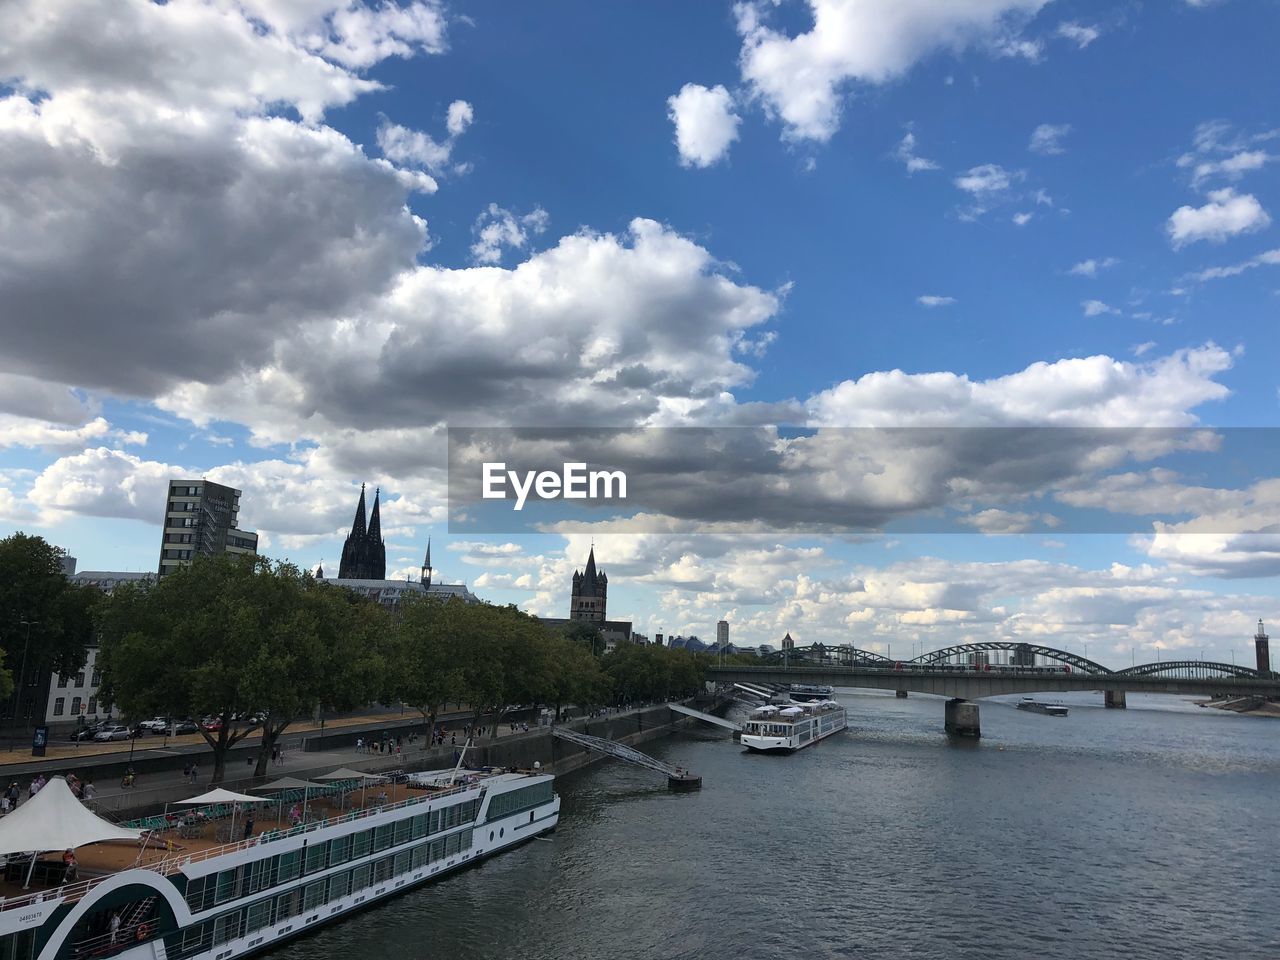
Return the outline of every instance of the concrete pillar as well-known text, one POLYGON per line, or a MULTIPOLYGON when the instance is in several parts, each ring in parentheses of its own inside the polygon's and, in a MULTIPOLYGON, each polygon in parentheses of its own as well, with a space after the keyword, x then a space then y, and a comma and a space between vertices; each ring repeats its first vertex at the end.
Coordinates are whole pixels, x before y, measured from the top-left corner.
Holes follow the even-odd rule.
POLYGON ((900 689, 896 691, 896 697, 899 698, 904 698, 904 699, 908 697, 908 691, 900 689))
POLYGON ((981 737, 979 707, 977 703, 957 698, 947 701, 944 708, 945 730, 948 735, 977 738, 981 737))
POLYGON ((1104 704, 1107 709, 1126 709, 1126 692, 1123 690, 1106 690, 1104 693, 1104 704))

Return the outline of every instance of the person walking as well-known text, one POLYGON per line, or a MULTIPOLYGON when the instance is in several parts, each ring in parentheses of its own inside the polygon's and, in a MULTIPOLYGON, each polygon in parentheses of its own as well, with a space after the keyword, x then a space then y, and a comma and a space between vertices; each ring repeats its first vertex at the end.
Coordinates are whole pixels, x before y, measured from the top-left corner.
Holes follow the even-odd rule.
POLYGON ((63 884, 75 882, 78 875, 78 865, 73 848, 68 848, 64 853, 62 858, 64 865, 63 884))
POLYGON ((254 824, 253 814, 249 813, 246 817, 243 838, 247 840, 253 836, 254 824))
POLYGON ((194 759, 191 763, 189 770, 189 782, 192 784, 196 784, 198 780, 198 763, 194 759))

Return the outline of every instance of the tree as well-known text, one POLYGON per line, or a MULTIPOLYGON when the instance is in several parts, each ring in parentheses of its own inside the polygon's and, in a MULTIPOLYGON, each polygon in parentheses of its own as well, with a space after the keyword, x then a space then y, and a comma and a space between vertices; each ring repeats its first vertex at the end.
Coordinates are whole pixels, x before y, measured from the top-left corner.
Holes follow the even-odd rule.
POLYGON ((582 646, 591 653, 598 657, 604 655, 606 643, 602 632, 598 624, 588 621, 579 620, 571 622, 568 626, 564 628, 563 635, 569 640, 582 646))
POLYGON ((86 646, 92 638, 92 611, 99 595, 93 588, 72 586, 63 573, 61 562, 66 553, 39 537, 17 532, 0 540, 0 645, 5 669, 0 669, 0 700, 7 702, 13 691, 13 669, 25 669, 27 678, 43 676, 51 672, 67 675, 79 670, 86 662, 86 646))
POLYGON ((445 703, 461 699, 463 684, 461 669, 454 655, 454 638, 459 631, 459 621, 466 615, 464 602, 457 598, 442 601, 425 596, 410 596, 401 603, 399 622, 396 626, 392 662, 391 699, 407 703, 419 711, 427 722, 428 736, 434 736, 437 719, 445 703))
POLYGON ((384 613, 372 604, 351 604, 346 592, 319 584, 290 564, 274 564, 263 557, 207 557, 169 574, 150 587, 118 587, 100 616, 104 680, 110 695, 131 716, 152 713, 216 718, 215 730, 201 724, 201 732, 214 754, 213 783, 224 779, 227 752, 253 728, 232 728, 232 716, 258 712, 265 716, 256 772, 263 773, 271 751, 288 725, 323 704, 345 706, 360 702, 383 684, 379 640, 386 635, 384 613))
POLYGON ((549 639, 551 675, 551 681, 547 696, 548 703, 555 708, 555 718, 557 722, 561 719, 563 708, 566 704, 576 704, 583 707, 589 707, 608 700, 611 689, 610 679, 602 672, 598 658, 593 655, 588 647, 564 637, 556 636, 549 639))

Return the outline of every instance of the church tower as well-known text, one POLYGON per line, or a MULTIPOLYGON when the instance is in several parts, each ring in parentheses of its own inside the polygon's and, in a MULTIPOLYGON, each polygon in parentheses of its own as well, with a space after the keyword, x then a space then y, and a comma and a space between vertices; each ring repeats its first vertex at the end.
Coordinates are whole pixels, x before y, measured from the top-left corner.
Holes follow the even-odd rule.
POLYGON ((424 587, 431 587, 433 570, 431 559, 431 538, 429 537, 424 561, 421 573, 421 582, 424 587))
POLYGON ((1269 636, 1265 633, 1263 621, 1259 618, 1257 632, 1255 636, 1256 668, 1258 672, 1268 677, 1271 673, 1271 664, 1269 650, 1269 636))
POLYGON ((344 543, 338 575, 339 579, 356 579, 385 580, 385 547, 380 530, 380 491, 375 491, 375 499, 367 527, 366 519, 365 487, 363 483, 351 531, 344 543))
POLYGON ((585 570, 581 572, 575 571, 572 580, 570 619, 601 623, 606 619, 607 576, 603 571, 597 572, 594 554, 594 547, 592 546, 585 570))

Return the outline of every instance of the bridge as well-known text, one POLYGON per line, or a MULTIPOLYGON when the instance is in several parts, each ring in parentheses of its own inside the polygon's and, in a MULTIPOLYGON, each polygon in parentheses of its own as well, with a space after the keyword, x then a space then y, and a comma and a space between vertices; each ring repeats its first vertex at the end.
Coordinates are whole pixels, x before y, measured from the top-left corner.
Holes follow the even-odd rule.
POLYGON ((825 646, 821 644, 777 652, 752 665, 718 665, 707 668, 707 678, 726 683, 755 684, 811 683, 835 686, 892 690, 902 697, 910 692, 947 696, 946 730, 959 735, 980 736, 977 700, 999 695, 1102 690, 1106 707, 1124 708, 1126 692, 1235 697, 1280 698, 1280 674, 1225 663, 1189 660, 1161 661, 1114 670, 1076 654, 1046 646, 1017 642, 995 641, 958 645, 926 653, 911 660, 896 660, 851 646, 825 646), (1006 662, 995 662, 1006 653, 1006 662))

